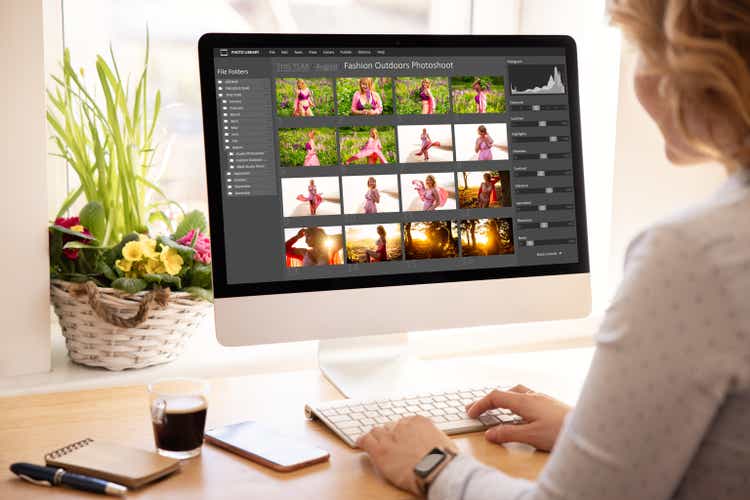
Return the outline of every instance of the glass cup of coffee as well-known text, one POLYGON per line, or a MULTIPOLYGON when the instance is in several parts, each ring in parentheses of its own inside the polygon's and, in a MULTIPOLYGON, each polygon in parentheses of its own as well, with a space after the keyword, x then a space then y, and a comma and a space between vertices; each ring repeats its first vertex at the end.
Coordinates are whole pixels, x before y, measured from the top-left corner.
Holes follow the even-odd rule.
POLYGON ((186 459, 198 456, 201 452, 204 434, 207 411, 207 396, 209 387, 207 382, 198 379, 182 378, 174 378, 156 381, 148 386, 150 401, 150 409, 155 441, 157 452, 164 456, 179 459, 186 459))

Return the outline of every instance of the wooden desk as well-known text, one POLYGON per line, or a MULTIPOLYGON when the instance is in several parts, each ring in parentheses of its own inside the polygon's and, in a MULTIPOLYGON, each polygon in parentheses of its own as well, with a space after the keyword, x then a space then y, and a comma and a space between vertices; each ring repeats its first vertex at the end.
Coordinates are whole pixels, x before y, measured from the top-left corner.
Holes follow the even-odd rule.
MULTIPOLYGON (((164 498, 195 499, 280 499, 410 498, 408 494, 391 487, 375 474, 366 456, 349 448, 319 423, 305 420, 303 409, 306 401, 340 399, 341 395, 316 371, 299 371, 211 380, 207 426, 211 427, 252 419, 264 422, 331 452, 331 461, 287 474, 277 473, 210 445, 204 445, 202 456, 183 463, 182 471, 162 481, 130 494, 129 498, 147 499, 164 498)), ((0 499, 106 498, 102 496, 61 488, 49 490, 20 481, 9 470, 10 463, 20 461, 43 463, 43 453, 87 437, 114 441, 148 449, 154 446, 145 385, 73 392, 0 398, 0 499)), ((463 451, 514 476, 534 479, 546 461, 548 454, 524 448, 507 448, 487 443, 480 432, 457 437, 456 442, 463 451)))

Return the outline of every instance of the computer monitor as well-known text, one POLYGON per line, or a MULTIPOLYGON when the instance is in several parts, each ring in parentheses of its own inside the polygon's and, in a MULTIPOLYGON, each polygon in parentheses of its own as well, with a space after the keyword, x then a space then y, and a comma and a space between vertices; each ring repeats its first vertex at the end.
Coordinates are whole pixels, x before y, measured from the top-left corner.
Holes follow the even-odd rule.
POLYGON ((356 378, 389 379, 388 364, 366 358, 384 351, 378 348, 346 349, 363 342, 335 342, 331 339, 505 323, 577 318, 589 314, 591 302, 579 115, 576 43, 567 36, 486 36, 207 34, 200 39, 199 50, 214 283, 216 332, 220 343, 231 346, 316 339, 345 348, 331 354, 321 348, 321 368, 346 394, 364 386, 356 378))

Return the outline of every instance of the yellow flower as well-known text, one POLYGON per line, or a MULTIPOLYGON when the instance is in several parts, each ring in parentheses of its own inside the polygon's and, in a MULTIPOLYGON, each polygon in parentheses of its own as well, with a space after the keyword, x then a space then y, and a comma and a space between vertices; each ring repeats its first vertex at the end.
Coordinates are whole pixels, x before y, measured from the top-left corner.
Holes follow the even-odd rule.
POLYGON ((115 264, 117 268, 124 272, 128 272, 131 270, 132 266, 133 263, 130 261, 122 259, 117 259, 119 260, 116 260, 115 264))
POLYGON ((73 231, 77 232, 82 233, 84 232, 84 228, 83 226, 79 224, 80 225, 75 225, 70 227, 70 230, 73 231))
POLYGON ((165 269, 168 274, 173 275, 177 275, 180 271, 184 261, 177 251, 175 249, 168 247, 163 247, 160 255, 160 259, 163 264, 165 269))
POLYGON ((144 235, 139 235, 139 241, 141 245, 142 249, 143 255, 148 258, 158 258, 160 253, 156 251, 156 240, 148 237, 144 235))
POLYGON ((164 264, 159 260, 159 255, 157 252, 157 258, 148 258, 145 263, 145 270, 147 274, 162 274, 166 272, 164 264))
POLYGON ((130 241, 123 246, 122 253, 123 257, 127 260, 132 262, 140 260, 143 256, 143 251, 140 242, 134 241, 130 241))

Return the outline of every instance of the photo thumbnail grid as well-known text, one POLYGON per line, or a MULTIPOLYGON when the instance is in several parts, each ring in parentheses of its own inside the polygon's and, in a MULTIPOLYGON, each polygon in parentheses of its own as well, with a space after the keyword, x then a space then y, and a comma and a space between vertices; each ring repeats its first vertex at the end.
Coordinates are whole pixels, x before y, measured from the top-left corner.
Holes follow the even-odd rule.
POLYGON ((459 124, 451 123, 447 116, 445 123, 389 124, 366 124, 370 115, 478 114, 506 112, 503 76, 426 77, 276 78, 277 119, 317 116, 347 116, 364 117, 360 123, 327 127, 277 126, 284 218, 381 214, 393 215, 383 222, 331 225, 328 218, 325 226, 303 226, 287 220, 284 231, 287 267, 353 264, 465 256, 514 254, 512 218, 461 218, 448 216, 443 220, 406 221, 399 219, 405 212, 510 207, 510 173, 494 163, 483 171, 478 164, 434 172, 408 173, 410 164, 433 164, 457 162, 481 163, 485 160, 509 160, 507 126, 503 118, 459 124), (368 175, 355 175, 357 165, 391 165, 399 166, 399 172, 368 175), (294 167, 332 167, 330 175, 321 170, 308 177, 287 177, 294 167))

